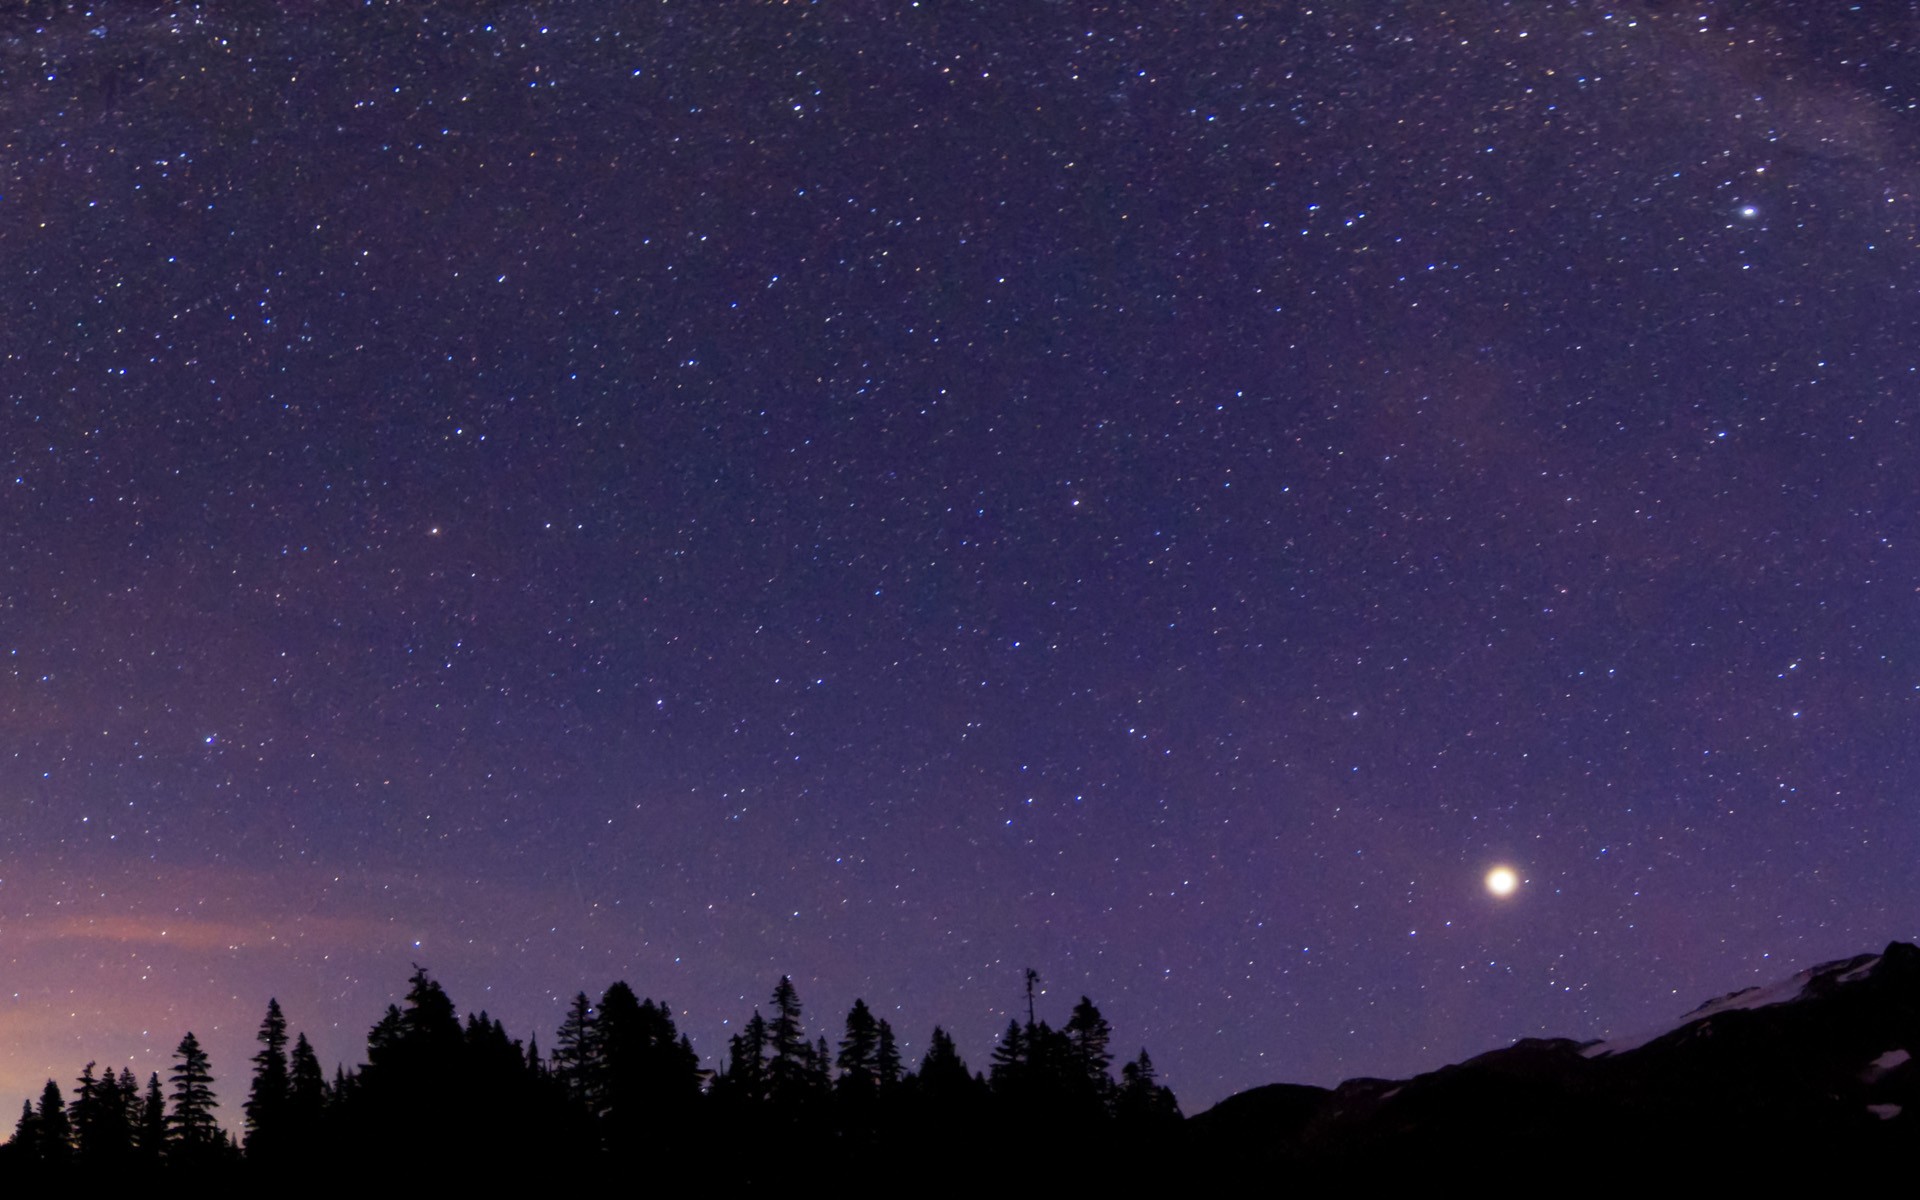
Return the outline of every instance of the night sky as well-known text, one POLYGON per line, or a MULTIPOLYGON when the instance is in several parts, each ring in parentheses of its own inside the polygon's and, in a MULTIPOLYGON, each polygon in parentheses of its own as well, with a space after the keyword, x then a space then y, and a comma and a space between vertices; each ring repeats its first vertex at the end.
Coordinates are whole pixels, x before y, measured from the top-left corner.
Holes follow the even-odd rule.
POLYGON ((1920 934, 1920 261, 1920 17, 1909 3, 1093 3, 1080 0, 562 3, 97 3, 9 5, 0 49, 0 1105, 97 1061, 163 1072, 188 1028, 208 1046, 230 1125, 269 996, 332 1065, 361 1061, 366 1031, 421 963, 459 1003, 550 1044, 568 998, 619 979, 670 1003, 708 1063, 784 972, 830 1038, 856 995, 899 1028, 911 1064, 938 1022, 979 1068, 1037 968, 1053 1023, 1085 992, 1194 1112, 1246 1086, 1413 1073, 1527 1036, 1631 1034, 1717 994, 1920 934), (1503 900, 1482 879, 1502 863, 1523 881, 1503 900))

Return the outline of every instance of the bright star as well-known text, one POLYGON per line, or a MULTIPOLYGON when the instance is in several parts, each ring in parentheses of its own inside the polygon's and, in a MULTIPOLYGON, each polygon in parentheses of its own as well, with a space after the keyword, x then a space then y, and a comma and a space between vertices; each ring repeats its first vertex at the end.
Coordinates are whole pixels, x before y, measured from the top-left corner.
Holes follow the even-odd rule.
POLYGON ((1485 883, 1489 892, 1497 897, 1508 897, 1516 891, 1520 880, 1512 867, 1498 866, 1488 872, 1485 878, 1485 883))

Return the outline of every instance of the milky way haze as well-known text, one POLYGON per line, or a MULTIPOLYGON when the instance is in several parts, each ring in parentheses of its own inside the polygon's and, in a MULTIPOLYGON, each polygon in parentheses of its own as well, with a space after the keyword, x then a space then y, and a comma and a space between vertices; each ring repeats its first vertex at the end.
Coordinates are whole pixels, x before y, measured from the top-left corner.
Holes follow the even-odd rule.
POLYGON ((1919 718, 1920 27, 1907 4, 1251 4, 1046 2, 149 4, 12 5, 0 20, 0 662, 0 1103, 97 1060, 162 1071, 187 1028, 208 1046, 233 1124, 252 1035, 272 995, 333 1070, 422 963, 460 1003, 549 1043, 570 995, 621 979, 671 1003, 708 1062, 784 971, 827 1034, 858 995, 901 1030, 912 1063, 939 1022, 977 1068, 1039 969, 1045 1019, 1092 995, 1129 1058, 1143 1042, 1190 1112, 1251 1084, 1411 1073, 1526 1035, 1632 1033, 1718 993, 1919 934, 1919 718), (1504 899, 1483 882, 1503 862, 1522 880, 1504 899))

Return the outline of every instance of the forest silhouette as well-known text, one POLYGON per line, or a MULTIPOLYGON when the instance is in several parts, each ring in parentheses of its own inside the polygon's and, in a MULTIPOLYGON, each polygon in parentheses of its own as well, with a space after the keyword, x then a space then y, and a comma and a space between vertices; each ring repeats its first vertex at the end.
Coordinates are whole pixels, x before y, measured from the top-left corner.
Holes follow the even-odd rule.
POLYGON ((84 1065, 69 1096, 55 1079, 23 1106, 11 1138, 0 1149, 0 1180, 115 1171, 267 1178, 320 1169, 360 1177, 417 1171, 445 1180, 524 1172, 623 1171, 652 1180, 755 1182, 819 1168, 865 1171, 922 1168, 937 1153, 946 1183, 1011 1167, 1086 1175, 1168 1143, 1183 1123, 1175 1096, 1158 1082, 1146 1050, 1113 1071, 1112 1028, 1091 1000, 1083 996, 1059 1030, 1036 1018, 1029 971, 1027 1019, 1009 1021, 984 1072, 970 1071, 947 1032, 935 1026, 918 1066, 904 1064, 893 1027, 857 1000, 842 1022, 837 1043, 808 1033, 798 992, 785 975, 730 1040, 722 1068, 706 1070, 664 1003, 641 998, 623 981, 608 986, 597 1004, 577 994, 544 1055, 534 1037, 523 1043, 482 1010, 462 1019, 444 988, 416 965, 403 1005, 391 1005, 369 1031, 364 1062, 326 1075, 304 1034, 294 1034, 276 999, 268 1002, 243 1095, 216 1092, 212 1063, 191 1031, 181 1039, 166 1079, 84 1065))

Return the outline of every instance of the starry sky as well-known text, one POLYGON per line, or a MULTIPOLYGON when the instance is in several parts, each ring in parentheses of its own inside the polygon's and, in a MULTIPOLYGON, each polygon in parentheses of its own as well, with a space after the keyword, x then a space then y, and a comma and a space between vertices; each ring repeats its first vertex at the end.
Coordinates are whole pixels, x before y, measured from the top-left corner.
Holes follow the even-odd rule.
POLYGON ((0 21, 0 1103, 98 1061, 163 1071, 187 1028, 208 1045, 231 1123, 268 996, 332 1065, 360 1061, 366 1031, 420 962, 468 1009, 549 1041, 570 996, 622 979, 671 1004, 707 1061, 786 972, 820 1033, 863 996, 917 1058, 937 1022, 980 1067, 1037 968, 1045 1019, 1092 995, 1128 1057, 1144 1043, 1190 1113, 1251 1085, 1413 1073, 1530 1035, 1601 1037, 1658 1024, 1710 996, 1919 934, 1920 719, 1920 19, 1910 3, 1095 3, 1091 0, 360 4, 37 0, 0 21), (1482 880, 1504 862, 1523 882, 1501 899, 1482 880))

